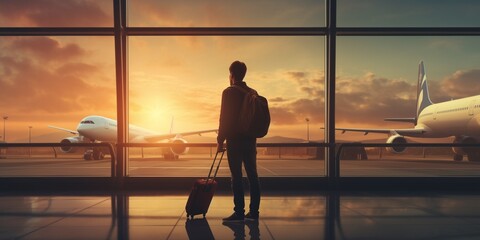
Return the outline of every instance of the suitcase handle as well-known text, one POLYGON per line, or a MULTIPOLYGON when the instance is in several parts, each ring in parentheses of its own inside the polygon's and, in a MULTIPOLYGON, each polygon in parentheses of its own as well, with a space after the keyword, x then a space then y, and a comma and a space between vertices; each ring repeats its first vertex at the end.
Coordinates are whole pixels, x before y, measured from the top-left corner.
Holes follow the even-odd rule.
POLYGON ((222 153, 218 162, 218 164, 216 168, 215 172, 212 178, 212 182, 214 180, 218 172, 221 162, 223 158, 224 154, 225 151, 221 151, 217 151, 215 157, 213 161, 208 175, 206 180, 207 184, 209 182, 212 171, 218 156, 218 153, 220 152, 222 153))

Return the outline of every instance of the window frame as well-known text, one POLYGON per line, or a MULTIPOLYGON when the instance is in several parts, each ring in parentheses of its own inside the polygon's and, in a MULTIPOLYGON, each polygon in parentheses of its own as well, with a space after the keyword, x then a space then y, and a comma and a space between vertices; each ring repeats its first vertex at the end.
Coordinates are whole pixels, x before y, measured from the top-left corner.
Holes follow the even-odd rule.
MULTIPOLYGON (((325 70, 326 74, 325 83, 325 142, 322 146, 327 147, 325 159, 325 176, 328 186, 341 180, 339 165, 336 155, 335 147, 337 143, 335 139, 335 90, 336 68, 336 36, 480 36, 480 27, 349 27, 337 27, 337 0, 325 0, 326 10, 326 15, 325 27, 131 27, 127 26, 127 0, 112 0, 113 7, 114 27, 0 27, 0 36, 113 36, 115 40, 116 97, 117 105, 118 136, 116 149, 117 153, 117 162, 115 169, 117 179, 124 179, 128 177, 128 108, 128 94, 129 90, 128 81, 128 36, 318 36, 325 37, 325 70)), ((451 179, 456 177, 447 177, 451 179)))

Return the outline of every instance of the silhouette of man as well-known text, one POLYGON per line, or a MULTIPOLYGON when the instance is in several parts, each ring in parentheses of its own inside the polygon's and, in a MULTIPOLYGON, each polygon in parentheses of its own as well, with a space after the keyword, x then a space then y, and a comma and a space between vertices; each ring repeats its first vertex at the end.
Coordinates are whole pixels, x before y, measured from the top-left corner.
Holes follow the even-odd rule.
POLYGON ((256 138, 244 135, 239 131, 238 122, 241 107, 246 93, 234 86, 240 87, 248 91, 252 91, 243 80, 247 70, 245 63, 238 61, 234 61, 229 68, 230 73, 229 78, 230 82, 230 86, 223 91, 222 96, 221 108, 217 141, 218 151, 224 151, 223 143, 226 139, 226 144, 229 168, 231 173, 231 184, 234 197, 234 213, 230 216, 222 220, 224 221, 233 221, 258 220, 259 215, 260 195, 260 189, 256 164, 256 138), (242 164, 243 162, 250 186, 250 198, 249 213, 245 214, 245 208, 244 193, 242 181, 242 164))

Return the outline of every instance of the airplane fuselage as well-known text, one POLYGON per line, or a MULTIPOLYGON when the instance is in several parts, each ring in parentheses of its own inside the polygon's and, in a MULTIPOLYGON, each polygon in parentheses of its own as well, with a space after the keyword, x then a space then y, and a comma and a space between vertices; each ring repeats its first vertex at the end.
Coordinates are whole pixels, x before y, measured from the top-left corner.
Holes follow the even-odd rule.
MULTIPOLYGON (((62 143, 103 142, 108 142, 113 143, 117 142, 117 121, 112 119, 100 116, 87 116, 81 120, 77 127, 77 131, 53 126, 48 126, 56 129, 68 132, 72 134, 79 135, 74 137, 68 137, 61 140, 62 143)), ((162 134, 143 128, 133 125, 129 125, 128 134, 129 136, 128 143, 157 143, 164 142, 173 143, 176 145, 169 147, 162 147, 162 149, 165 159, 176 158, 180 155, 187 154, 189 149, 189 148, 184 145, 188 142, 182 136, 187 136, 212 132, 216 132, 218 130, 216 129, 182 132, 173 133, 172 130, 166 134, 162 134)), ((98 160, 103 159, 104 155, 100 149, 95 149, 95 148, 90 151, 85 151, 84 156, 85 161, 93 159, 98 160)), ((76 151, 74 147, 70 146, 62 146, 61 148, 62 152, 68 153, 76 151)))
MULTIPOLYGON (((82 119, 82 120, 77 127, 77 131, 83 136, 92 139, 103 142, 117 142, 117 123, 115 120, 104 117, 98 116, 89 116, 82 119)), ((129 125, 129 138, 130 142, 140 142, 138 143, 147 142, 141 136, 149 135, 150 134, 155 134, 155 132, 133 125, 129 125)))
POLYGON ((421 112, 418 118, 416 128, 424 128, 426 131, 421 136, 415 135, 416 137, 439 138, 455 136, 467 136, 480 137, 480 95, 434 104, 427 107, 421 112))

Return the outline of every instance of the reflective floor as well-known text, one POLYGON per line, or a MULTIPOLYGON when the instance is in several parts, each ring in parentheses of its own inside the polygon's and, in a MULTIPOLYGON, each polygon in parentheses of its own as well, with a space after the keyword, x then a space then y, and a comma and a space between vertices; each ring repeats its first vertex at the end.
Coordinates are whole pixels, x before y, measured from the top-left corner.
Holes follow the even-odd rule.
POLYGON ((0 195, 0 239, 300 239, 480 239, 480 195, 470 194, 429 192, 399 194, 401 193, 326 193, 304 192, 265 193, 262 199, 260 221, 254 222, 223 224, 221 219, 232 213, 232 199, 228 192, 220 192, 214 198, 206 218, 198 216, 193 220, 187 220, 184 208, 187 200, 187 193, 179 193, 167 194, 159 192, 154 194, 144 195, 114 195, 102 196, 69 194, 41 195, 24 194, 13 196, 0 195))

